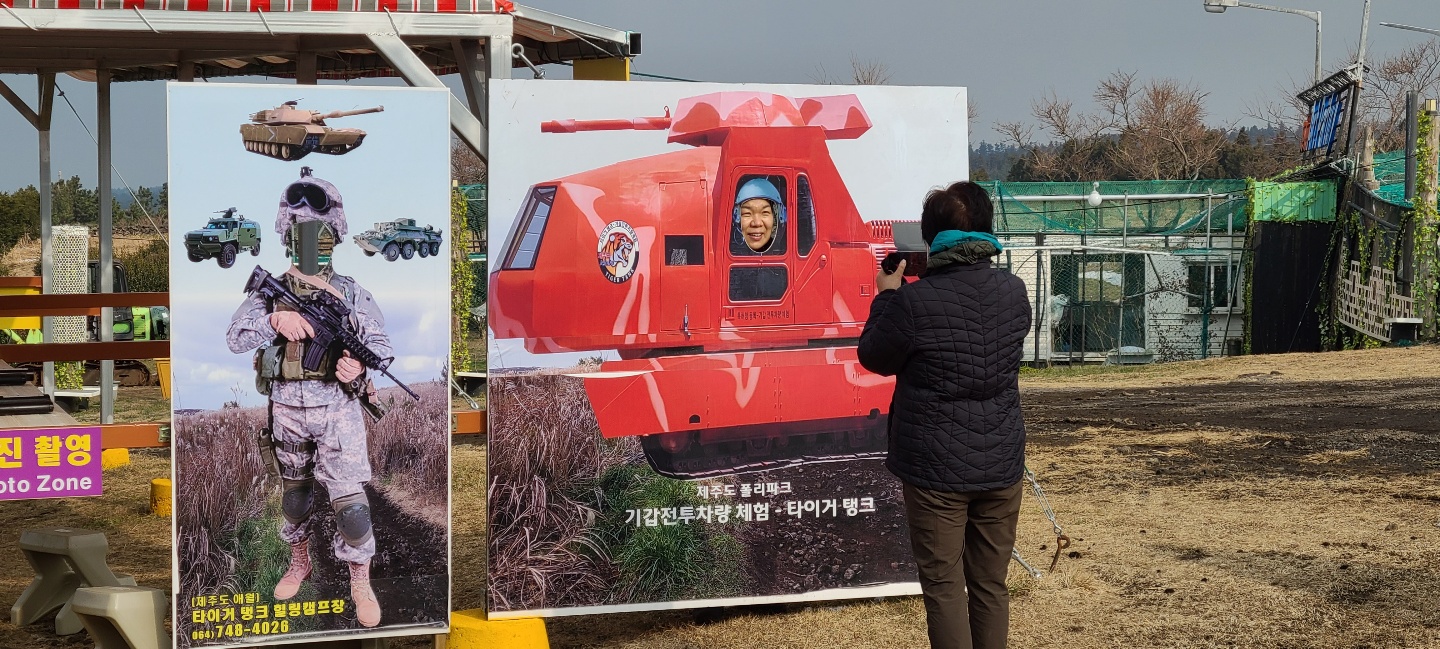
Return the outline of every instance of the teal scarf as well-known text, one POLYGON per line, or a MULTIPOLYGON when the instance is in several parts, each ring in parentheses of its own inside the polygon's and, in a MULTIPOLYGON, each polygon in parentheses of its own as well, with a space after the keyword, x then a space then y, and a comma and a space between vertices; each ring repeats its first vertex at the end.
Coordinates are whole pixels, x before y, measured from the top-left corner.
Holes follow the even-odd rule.
POLYGON ((969 265, 984 262, 988 262, 989 258, 999 254, 1003 248, 1001 243, 992 235, 987 233, 952 230, 947 230, 938 234, 932 242, 930 249, 931 253, 926 264, 927 271, 932 271, 951 265, 969 265))
POLYGON ((945 230, 936 235, 930 246, 930 254, 936 254, 968 241, 981 241, 989 243, 995 247, 996 253, 1003 251, 1003 246, 995 236, 989 233, 955 230, 945 230))

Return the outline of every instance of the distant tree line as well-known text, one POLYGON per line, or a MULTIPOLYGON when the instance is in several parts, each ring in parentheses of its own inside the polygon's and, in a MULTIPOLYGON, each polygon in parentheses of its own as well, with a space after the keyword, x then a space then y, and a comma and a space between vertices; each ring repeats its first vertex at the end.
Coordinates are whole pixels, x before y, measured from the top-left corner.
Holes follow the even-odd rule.
MULTIPOLYGON (((1080 147, 1076 142, 1037 144, 1025 147, 1010 143, 994 143, 983 141, 972 146, 970 152, 970 173, 973 180, 997 180, 1015 182, 1042 181, 1141 180, 1127 170, 1111 165, 1107 158, 1120 143, 1120 138, 1111 136, 1108 142, 1094 148, 1084 157, 1074 154, 1080 147), (1038 159, 1056 160, 1070 157, 1072 164, 1066 169, 1042 169, 1034 162, 1038 159)), ((1202 169, 1200 179, 1218 179, 1264 178, 1285 169, 1285 164, 1294 157, 1290 150, 1300 144, 1284 130, 1276 127, 1243 126, 1231 131, 1222 131, 1217 134, 1223 139, 1213 163, 1202 169)))
MULTIPOLYGON (((133 198, 124 190, 127 200, 123 202, 114 196, 110 197, 114 230, 118 233, 152 234, 158 237, 167 227, 168 184, 156 188, 138 187, 133 198)), ((0 260, 23 238, 38 238, 40 233, 40 192, 33 184, 10 192, 0 192, 0 260)), ((52 224, 57 225, 85 225, 95 228, 99 224, 100 198, 97 189, 84 187, 77 176, 52 184, 52 224)), ((13 269, 26 272, 30 269, 13 269)))
MULTIPOLYGON (((1300 165, 1299 137, 1308 108, 1295 98, 1303 87, 1283 88, 1278 101, 1263 102, 1247 111, 1261 127, 1236 128, 1236 124, 1217 125, 1207 122, 1206 91, 1170 78, 1140 79, 1137 72, 1115 72, 1099 82, 1091 97, 1095 107, 1089 111, 1078 110, 1070 99, 1051 94, 1032 102, 1031 120, 997 123, 996 128, 1005 140, 1002 144, 982 143, 972 150, 972 177, 1013 181, 1182 180, 1209 178, 1268 178, 1300 165)), ((1368 135, 1378 153, 1403 147, 1405 94, 1413 89, 1423 97, 1440 96, 1440 40, 1430 38, 1386 58, 1368 63, 1357 114, 1356 145, 1368 135)))

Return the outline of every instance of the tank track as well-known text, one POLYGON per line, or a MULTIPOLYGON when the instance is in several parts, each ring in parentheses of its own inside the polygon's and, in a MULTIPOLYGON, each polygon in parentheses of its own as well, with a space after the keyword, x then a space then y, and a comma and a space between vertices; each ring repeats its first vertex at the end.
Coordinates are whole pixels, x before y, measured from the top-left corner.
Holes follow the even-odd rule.
POLYGON ((359 147, 364 142, 364 136, 359 136, 354 143, 346 144, 327 145, 323 146, 318 145, 318 138, 315 139, 316 144, 312 147, 310 138, 307 138, 306 143, 307 147, 312 149, 317 153, 332 155, 342 155, 359 147))
POLYGON ((244 143, 246 150, 263 156, 285 161, 291 161, 298 160, 306 156, 311 151, 303 145, 296 145, 284 143, 268 142, 258 142, 246 140, 244 143))

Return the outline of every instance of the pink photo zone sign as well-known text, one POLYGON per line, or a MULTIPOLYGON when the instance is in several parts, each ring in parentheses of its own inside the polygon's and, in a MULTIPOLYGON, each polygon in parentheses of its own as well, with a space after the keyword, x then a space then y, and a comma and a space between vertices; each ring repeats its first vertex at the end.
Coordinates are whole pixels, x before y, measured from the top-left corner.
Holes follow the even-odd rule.
POLYGON ((90 496, 102 496, 101 477, 101 429, 97 427, 70 427, 64 428, 0 430, 0 500, 14 500, 90 496))

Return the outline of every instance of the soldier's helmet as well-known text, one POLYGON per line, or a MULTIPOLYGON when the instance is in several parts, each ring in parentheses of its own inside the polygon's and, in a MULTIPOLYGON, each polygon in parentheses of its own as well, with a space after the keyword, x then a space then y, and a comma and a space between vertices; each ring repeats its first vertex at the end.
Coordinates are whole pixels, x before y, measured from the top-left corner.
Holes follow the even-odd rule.
POLYGON ((307 166, 301 168, 301 177, 286 188, 281 194, 276 220, 275 231, 287 238, 293 225, 310 221, 319 221, 330 226, 337 240, 347 234, 347 225, 343 207, 343 199, 337 188, 329 182, 313 176, 312 169, 307 166))

